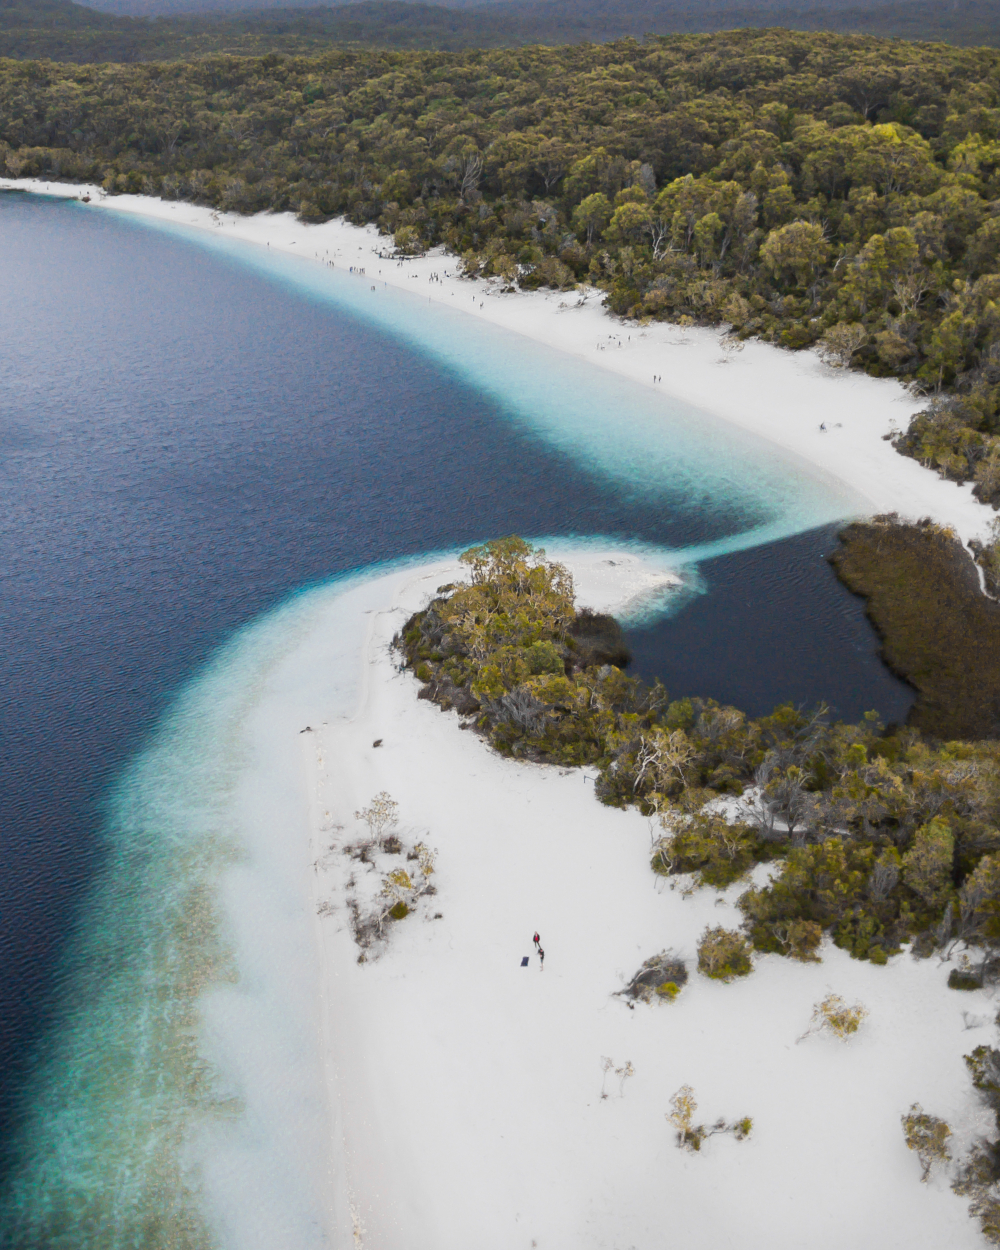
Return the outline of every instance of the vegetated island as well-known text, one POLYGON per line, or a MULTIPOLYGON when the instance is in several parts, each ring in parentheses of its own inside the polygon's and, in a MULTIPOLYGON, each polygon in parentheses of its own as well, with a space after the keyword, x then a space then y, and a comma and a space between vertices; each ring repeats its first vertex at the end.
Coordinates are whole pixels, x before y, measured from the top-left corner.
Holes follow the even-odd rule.
MULTIPOLYGON (((830 724, 823 708, 808 712, 785 705, 758 719, 708 699, 671 700, 661 684, 647 685, 621 671, 626 657, 613 620, 575 609, 571 576, 520 539, 510 538, 475 547, 461 557, 470 572, 469 583, 444 585, 427 607, 411 616, 396 641, 422 685, 420 695, 467 716, 495 749, 521 759, 596 767, 595 795, 606 805, 638 807, 660 823, 650 868, 667 877, 689 873, 694 884, 725 889, 765 862, 774 868, 739 898, 742 930, 708 929, 699 947, 699 969, 725 981, 751 972, 753 951, 813 961, 825 933, 855 958, 885 965, 905 944, 920 957, 963 950, 966 960, 949 981, 957 989, 980 986, 1000 974, 1000 742, 935 739, 912 726, 884 729, 873 712, 857 725, 830 724)), ((975 1148, 959 1169, 954 1188, 970 1197, 990 1240, 1000 1238, 1000 1138, 975 1148)), ((967 1060, 976 1086, 998 1111, 1000 1052, 982 1045, 967 1060)), ((940 571, 943 537, 924 528, 913 534, 884 524, 884 541, 901 543, 940 571)), ((907 1132, 925 1153, 948 1127, 916 1106, 907 1132)), ((930 720, 938 710, 931 704, 917 714, 930 720)), ((840 1023, 853 1033, 862 1018, 840 1023)))

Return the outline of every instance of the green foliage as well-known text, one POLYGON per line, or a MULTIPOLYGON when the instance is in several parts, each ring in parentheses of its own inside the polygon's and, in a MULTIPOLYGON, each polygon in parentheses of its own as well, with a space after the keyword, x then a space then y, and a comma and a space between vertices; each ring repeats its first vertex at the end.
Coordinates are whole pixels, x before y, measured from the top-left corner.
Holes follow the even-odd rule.
POLYGON ((850 1007, 841 996, 830 993, 821 1002, 815 1005, 809 1029, 797 1040, 801 1041, 813 1034, 823 1031, 829 1032, 840 1040, 846 1041, 856 1033, 868 1014, 867 1008, 859 1002, 850 1007))
POLYGON ((867 900, 866 888, 874 859, 873 848, 834 836, 814 845, 791 848, 779 874, 768 884, 748 890, 739 901, 756 949, 780 951, 783 945, 783 933, 790 922, 812 922, 824 929, 836 926, 835 939, 837 944, 852 950, 859 941, 857 919, 876 917, 867 900))
POLYGON ((782 953, 800 962, 821 962, 817 952, 823 937, 823 927, 814 921, 794 919, 786 922, 773 925, 771 931, 779 944, 782 953))
MULTIPOLYGON (((750 949, 814 962, 825 933, 855 957, 883 964, 909 940, 920 954, 957 941, 980 946, 1000 939, 1000 745, 992 741, 926 741, 912 728, 884 731, 873 713, 856 725, 830 724, 823 709, 809 712, 786 705, 759 719, 699 697, 670 701, 661 686, 646 687, 603 658, 623 644, 612 620, 574 611, 571 576, 519 539, 511 538, 472 549, 463 558, 471 580, 439 589, 438 598, 407 622, 396 641, 424 685, 423 694, 475 718, 476 727, 500 751, 518 757, 598 767, 595 789, 601 801, 658 816, 662 832, 652 852, 652 868, 662 875, 690 874, 695 883, 723 890, 765 860, 781 861, 772 878, 745 891, 739 901, 746 935, 725 933, 722 947, 710 942, 700 960, 711 976, 750 971, 750 949), (736 816, 723 817, 713 799, 746 793, 736 816)), ((652 985, 681 980, 660 968, 652 985)))
POLYGON ((926 1182, 935 1163, 946 1163, 951 1157, 946 1141, 951 1135, 951 1130, 947 1123, 941 1119, 924 1112, 920 1104, 914 1103, 907 1114, 900 1117, 907 1147, 917 1154, 923 1169, 921 1180, 926 1182))
POLYGON ((751 947, 744 935, 737 931, 727 930, 721 926, 707 928, 698 943, 698 969, 704 976, 726 982, 752 973, 751 947))
MULTIPOLYGON (((514 0, 493 12, 488 5, 459 9, 395 0, 363 0, 356 4, 304 9, 283 6, 250 12, 237 0, 215 12, 163 15, 166 0, 105 0, 107 7, 140 15, 128 17, 85 9, 66 0, 6 0, 0 10, 0 55, 82 62, 168 60, 223 53, 247 56, 266 53, 309 54, 338 43, 447 50, 593 42, 658 34, 769 27, 852 32, 971 45, 996 44, 998 26, 996 0, 945 8, 920 0, 903 5, 888 3, 862 8, 803 9, 778 0, 752 0, 712 9, 680 0, 626 4, 621 0, 582 4, 554 1, 541 7, 526 0, 514 0)), ((774 111, 775 128, 787 134, 791 125, 787 110, 774 111)), ((975 168, 974 149, 968 163, 975 168)))
POLYGON ((868 598, 867 611, 883 640, 883 655, 890 668, 915 686, 919 694, 909 723, 938 737, 975 739, 1000 737, 1000 607, 981 594, 976 570, 953 533, 928 522, 907 526, 891 515, 849 526, 841 535, 841 546, 831 559, 840 578, 855 592, 868 598))
POLYGON ((732 1134, 738 1142, 746 1140, 752 1132, 753 1120, 748 1115, 730 1124, 721 1118, 711 1126, 694 1124, 694 1115, 698 1106, 691 1086, 685 1084, 671 1097, 671 1111, 666 1114, 666 1118, 676 1130, 676 1141, 679 1148, 698 1153, 706 1139, 717 1134, 732 1134))
POLYGON ((954 838, 949 823, 943 817, 935 817, 930 823, 917 830, 911 848, 902 858, 902 876, 905 883, 926 906, 934 910, 941 910, 953 892, 952 877, 954 854, 954 838))
POLYGON ((564 670, 564 661, 563 654, 554 642, 546 639, 533 642, 525 650, 525 657, 530 675, 553 674, 562 674, 564 670))
POLYGON ((390 918, 396 921, 402 920, 409 914, 410 910, 406 903, 400 901, 391 907, 387 913, 390 918))
POLYGON ((724 889, 739 879, 761 858, 765 858, 754 830, 745 824, 727 822, 723 817, 698 812, 689 817, 671 820, 661 815, 667 835, 657 843, 652 862, 653 870, 661 874, 695 873, 699 884, 724 889))
MULTIPOLYGON (((955 1192, 970 1199, 969 1213, 978 1219, 986 1241, 990 1244, 1000 1244, 1000 1200, 996 1186, 1000 1178, 1000 1139, 979 1139, 962 1162, 952 1187, 955 1192)), ((1000 1129, 1000 1051, 982 1044, 964 1058, 974 1087, 987 1107, 992 1111, 998 1129, 1000 1129)))

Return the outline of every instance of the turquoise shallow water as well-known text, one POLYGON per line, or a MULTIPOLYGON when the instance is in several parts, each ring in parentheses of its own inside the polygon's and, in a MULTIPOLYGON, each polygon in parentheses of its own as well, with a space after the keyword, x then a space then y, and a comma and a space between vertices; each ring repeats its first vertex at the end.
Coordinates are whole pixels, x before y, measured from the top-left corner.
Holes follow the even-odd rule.
MULTIPOLYGON (((502 533, 595 538, 668 551, 698 574, 682 613, 636 634, 649 673, 684 658, 683 680, 711 694, 726 666, 759 674, 763 704, 825 692, 851 715, 874 703, 897 715, 907 698, 882 672, 858 604, 839 589, 821 560, 831 523, 854 507, 834 485, 790 470, 770 449, 682 406, 669 411, 641 389, 403 294, 370 302, 348 276, 224 240, 24 196, 0 196, 0 467, 7 506, 0 523, 7 591, 0 605, 0 643, 9 677, 0 723, 9 748, 2 779, 6 844, 0 892, 0 1087, 6 1185, 0 1205, 0 1244, 28 1247, 250 1246, 200 1195, 207 1141, 226 1142, 226 1192, 262 1202, 261 1175, 279 1176, 287 1207, 269 1204, 272 1236, 298 1246, 320 1244, 314 1190, 280 1169, 287 1126, 257 1113, 265 1083, 286 1074, 298 1108, 307 1105, 311 1059, 281 1034, 269 1070, 241 1071, 220 1042, 209 1055, 200 1004, 235 987, 266 996, 270 972, 240 964, 219 925, 218 881, 251 856, 232 804, 245 759, 244 725, 266 676, 356 574, 502 533), (697 639, 678 645, 693 612, 702 610, 697 639), (745 601, 761 620, 748 631, 745 601)), ((329 674, 331 706, 350 691, 329 674)))
POLYGON ((662 502, 695 515, 711 531, 713 512, 726 536, 693 546, 688 555, 698 560, 816 527, 850 516, 862 502, 839 481, 798 461, 793 465, 770 445, 695 407, 533 342, 530 338, 483 323, 449 306, 424 300, 420 295, 383 287, 376 276, 360 278, 347 272, 229 238, 224 230, 214 233, 151 219, 143 225, 179 237, 219 258, 255 271, 286 290, 391 333, 434 361, 441 371, 490 398, 510 424, 559 452, 627 499, 662 502))

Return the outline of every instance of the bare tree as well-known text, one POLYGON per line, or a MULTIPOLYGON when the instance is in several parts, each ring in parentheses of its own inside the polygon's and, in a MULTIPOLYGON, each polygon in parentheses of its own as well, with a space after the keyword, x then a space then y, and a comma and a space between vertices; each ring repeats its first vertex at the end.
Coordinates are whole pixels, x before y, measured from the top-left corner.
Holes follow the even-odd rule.
POLYGON ((380 840, 386 828, 394 826, 397 822, 399 805, 386 791, 382 791, 374 797, 369 805, 354 813, 355 818, 366 823, 373 839, 380 840))

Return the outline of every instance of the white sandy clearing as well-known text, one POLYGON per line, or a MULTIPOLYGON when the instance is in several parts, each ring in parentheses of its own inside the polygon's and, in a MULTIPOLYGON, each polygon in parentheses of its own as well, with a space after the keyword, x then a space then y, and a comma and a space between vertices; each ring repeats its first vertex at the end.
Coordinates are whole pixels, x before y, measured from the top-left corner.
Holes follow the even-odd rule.
POLYGON ((953 527, 963 540, 982 536, 993 514, 973 497, 970 486, 959 487, 895 452, 883 436, 906 427, 911 415, 925 405, 897 383, 825 366, 813 352, 790 352, 753 340, 727 362, 716 331, 657 323, 643 329, 610 316, 601 306, 602 293, 592 288, 566 293, 541 291, 501 294, 497 284, 457 277, 457 259, 437 249, 423 257, 402 262, 379 259, 378 252, 391 249, 391 241, 373 226, 357 227, 341 219, 307 226, 290 213, 244 217, 179 202, 134 195, 109 196, 98 187, 30 179, 0 179, 0 187, 71 198, 89 197, 91 208, 130 213, 212 231, 346 269, 364 269, 358 277, 376 300, 387 287, 402 288, 513 331, 706 410, 823 469, 869 499, 872 513, 895 511, 910 519, 928 515, 953 527))
MULTIPOLYGON (((383 1250, 659 1250, 666 1245, 702 1250, 972 1249, 984 1242, 943 1175, 922 1186, 919 1163, 904 1145, 899 1118, 914 1101, 951 1122, 960 1148, 988 1123, 972 1092, 961 1055, 993 1037, 994 1004, 983 993, 961 994, 946 989, 947 967, 901 955, 880 969, 826 945, 820 965, 763 956, 748 979, 728 986, 703 979, 693 969, 697 938, 707 924, 737 924, 736 888, 684 897, 650 872, 648 822, 638 814, 601 807, 584 772, 512 762, 496 756, 456 718, 416 698, 417 685, 388 647, 394 632, 458 569, 441 562, 362 581, 335 597, 265 681, 247 735, 247 803, 260 823, 243 872, 282 883, 285 910, 311 912, 319 949, 329 1127, 326 1234, 331 1245, 383 1250), (342 899, 348 873, 365 870, 341 850, 366 832, 353 813, 384 789, 400 803, 399 833, 410 845, 421 839, 437 852, 436 894, 396 926, 381 960, 360 964, 342 899), (648 956, 670 946, 688 960, 692 979, 676 1003, 630 1008, 613 994, 648 956), (696 1089, 700 1121, 753 1116, 751 1140, 714 1137, 697 1156, 678 1150, 666 1114, 671 1096, 686 1082, 696 1089), (867 1004, 871 1015, 850 1043, 819 1035, 798 1044, 816 1002, 832 991, 867 1004), (635 1065, 622 1097, 613 1076, 601 1101, 601 1056, 635 1065), (536 928, 547 952, 544 973, 531 949, 536 928), (356 691, 354 712, 341 713, 345 683, 356 691)), ((253 1202, 219 1201, 222 1242, 246 1250, 296 1250, 307 1242, 263 1224, 253 1202)), ((266 944, 263 903, 255 917, 238 911, 243 943, 266 944)), ((567 559, 583 587, 609 555, 567 559)), ((603 564, 604 597, 591 592, 593 607, 620 607, 603 564)), ((247 1194, 239 1159, 229 1168, 231 1192, 247 1194)))

